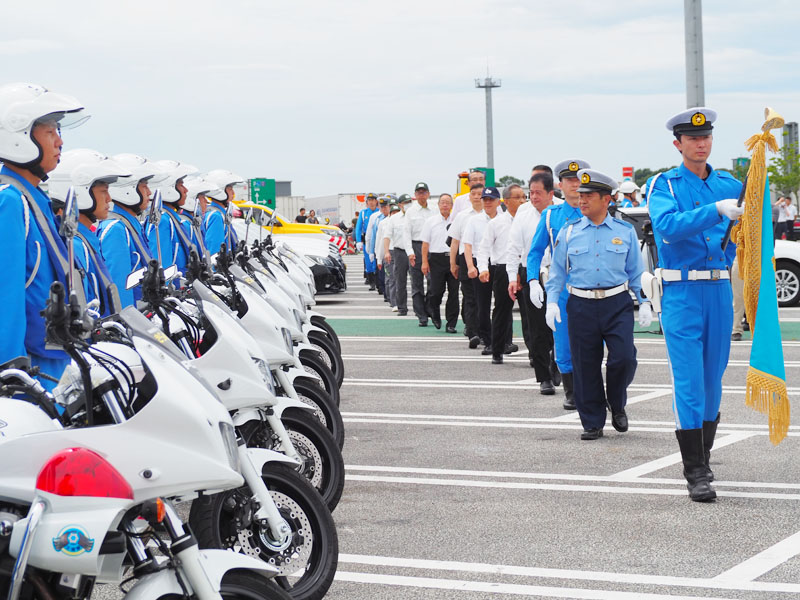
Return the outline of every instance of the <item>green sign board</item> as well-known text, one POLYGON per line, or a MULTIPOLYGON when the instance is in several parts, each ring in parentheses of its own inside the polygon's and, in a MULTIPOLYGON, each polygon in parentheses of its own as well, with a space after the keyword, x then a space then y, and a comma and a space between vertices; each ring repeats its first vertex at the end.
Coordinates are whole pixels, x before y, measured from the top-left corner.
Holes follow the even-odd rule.
POLYGON ((249 185, 250 201, 255 204, 265 206, 272 209, 276 209, 276 183, 274 179, 259 178, 249 179, 249 185))
POLYGON ((472 169, 480 171, 485 172, 485 184, 488 186, 496 186, 495 179, 495 172, 494 168, 482 167, 476 167, 472 169))

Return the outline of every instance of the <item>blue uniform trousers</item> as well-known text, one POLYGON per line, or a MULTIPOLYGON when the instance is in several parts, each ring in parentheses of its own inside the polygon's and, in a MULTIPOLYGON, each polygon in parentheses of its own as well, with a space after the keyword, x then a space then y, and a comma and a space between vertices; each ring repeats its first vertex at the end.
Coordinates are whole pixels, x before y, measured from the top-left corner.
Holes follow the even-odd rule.
POLYGON ((372 273, 376 272, 377 268, 377 260, 370 260, 370 257, 365 248, 364 253, 364 261, 365 273, 372 273))
POLYGON ((577 409, 585 429, 603 429, 606 419, 606 405, 615 413, 622 412, 627 402, 627 387, 633 380, 637 364, 635 347, 633 341, 634 308, 633 301, 628 293, 621 293, 604 299, 588 299, 570 295, 566 309, 568 317, 574 326, 569 330, 569 338, 573 356, 575 399, 577 409), (602 364, 604 353, 604 343, 608 350, 605 386, 602 375, 602 364))
POLYGON ((674 390, 673 409, 677 429, 697 429, 703 427, 703 421, 714 421, 719 411, 722 392, 722 378, 729 359, 731 334, 733 321, 732 290, 729 280, 694 282, 665 282, 662 301, 661 325, 665 335, 674 390))
POLYGON ((570 340, 568 323, 569 319, 567 309, 567 301, 570 295, 565 288, 558 297, 558 304, 561 316, 561 322, 556 322, 556 328, 553 335, 554 343, 555 362, 561 374, 573 372, 573 365, 570 346, 570 340))

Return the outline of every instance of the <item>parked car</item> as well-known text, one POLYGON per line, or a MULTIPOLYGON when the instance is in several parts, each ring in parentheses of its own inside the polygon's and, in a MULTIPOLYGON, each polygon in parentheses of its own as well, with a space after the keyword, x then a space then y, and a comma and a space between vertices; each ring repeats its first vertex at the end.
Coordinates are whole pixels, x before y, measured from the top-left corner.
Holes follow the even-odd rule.
POLYGON ((282 240, 286 236, 297 236, 312 237, 335 244, 340 253, 344 251, 346 244, 346 238, 342 230, 333 225, 299 223, 295 223, 287 219, 277 212, 265 206, 255 204, 248 202, 233 201, 243 212, 252 207, 255 212, 255 218, 265 229, 269 229, 275 237, 282 240))

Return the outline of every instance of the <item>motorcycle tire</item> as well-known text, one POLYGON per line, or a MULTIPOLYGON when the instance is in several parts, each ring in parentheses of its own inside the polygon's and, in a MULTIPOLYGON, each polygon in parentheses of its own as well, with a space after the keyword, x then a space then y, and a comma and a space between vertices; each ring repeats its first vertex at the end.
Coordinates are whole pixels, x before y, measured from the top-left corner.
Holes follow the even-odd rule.
POLYGON ((333 328, 324 317, 318 315, 314 315, 310 317, 311 324, 324 330, 335 346, 338 352, 341 354, 341 344, 337 334, 333 328))
MULTIPOLYGON (((224 576, 220 588, 220 594, 223 600, 291 600, 292 596, 279 587, 271 580, 260 574, 246 571, 236 570, 227 572, 224 576)), ((158 600, 185 600, 185 598, 176 594, 159 596, 158 600)))
POLYGON ((201 548, 216 548, 237 551, 267 562, 279 570, 279 574, 272 580, 295 600, 318 600, 324 597, 331 585, 338 565, 338 537, 332 515, 317 492, 302 475, 286 464, 272 462, 264 465, 263 479, 279 511, 293 532, 287 544, 280 546, 268 538, 268 532, 257 523, 252 522, 240 530, 236 528, 234 510, 231 506, 243 501, 247 502, 252 494, 247 486, 201 497, 192 502, 189 522, 201 548), (299 571, 303 573, 299 578, 294 575, 299 571))
POLYGON ((302 350, 300 353, 300 362, 307 371, 317 376, 321 381, 322 386, 337 406, 340 406, 340 396, 339 387, 332 371, 324 363, 316 351, 308 350, 302 350))
POLYGON ((341 387, 344 376, 345 369, 342 357, 340 353, 327 335, 319 331, 310 331, 308 334, 309 342, 313 345, 317 347, 322 355, 323 360, 330 368, 336 378, 337 387, 341 387))
POLYGON ((324 389, 313 378, 297 377, 293 382, 294 389, 300 400, 308 405, 313 409, 313 413, 332 435, 341 451, 345 440, 345 429, 339 408, 324 389))
MULTIPOLYGON (((304 463, 298 470, 312 485, 316 489, 331 512, 335 510, 343 491, 345 479, 344 463, 341 452, 329 431, 307 410, 296 408, 288 408, 281 416, 281 421, 290 437, 295 450, 302 458, 304 463)), ((265 421, 253 420, 240 427, 241 434, 247 446, 281 451, 280 441, 265 421)))

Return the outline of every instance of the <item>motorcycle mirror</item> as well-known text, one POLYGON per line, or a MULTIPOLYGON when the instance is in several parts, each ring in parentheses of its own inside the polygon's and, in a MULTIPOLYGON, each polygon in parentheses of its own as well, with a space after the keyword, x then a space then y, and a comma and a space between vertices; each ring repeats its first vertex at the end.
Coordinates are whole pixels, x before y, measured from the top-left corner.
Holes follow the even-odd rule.
POLYGON ((63 237, 68 238, 72 238, 77 230, 78 220, 78 207, 73 187, 71 185, 67 192, 65 200, 65 205, 62 213, 61 226, 58 233, 63 237))
POLYGON ((135 287, 140 283, 146 272, 146 267, 141 269, 137 270, 130 273, 126 280, 126 289, 130 290, 135 287))

